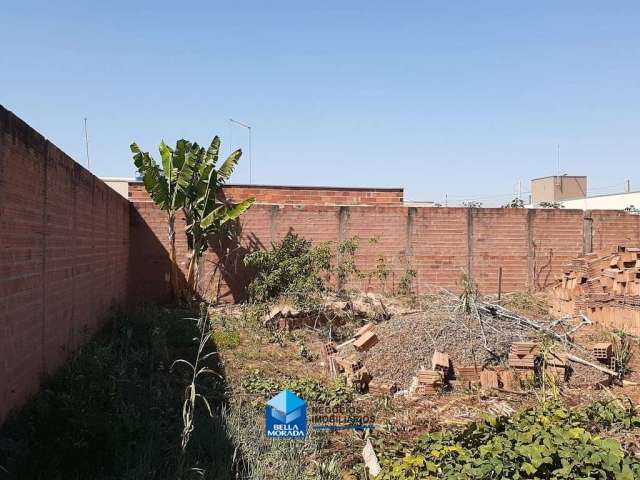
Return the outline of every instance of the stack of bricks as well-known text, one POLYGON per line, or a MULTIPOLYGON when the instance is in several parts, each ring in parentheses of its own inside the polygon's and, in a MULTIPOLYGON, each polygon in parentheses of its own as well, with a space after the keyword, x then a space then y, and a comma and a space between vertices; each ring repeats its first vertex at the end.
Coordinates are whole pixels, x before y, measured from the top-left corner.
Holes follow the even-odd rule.
POLYGON ((432 358, 432 369, 441 373, 443 378, 448 380, 450 371, 450 360, 449 356, 445 353, 437 351, 434 351, 432 358))
POLYGON ((480 371, 474 366, 467 366, 463 367, 456 367, 456 378, 459 380, 474 382, 475 381, 479 381, 480 371))
POLYGON ((478 385, 480 381, 480 371, 477 367, 473 366, 466 366, 462 367, 456 367, 455 371, 455 375, 456 379, 455 384, 457 386, 461 386, 465 388, 470 388, 475 385, 478 385))
POLYGON ((378 337, 373 331, 369 330, 364 333, 358 337, 353 343, 354 348, 358 351, 364 351, 369 349, 373 346, 378 342, 378 337))
POLYGON ((592 345, 592 352, 595 358, 601 363, 607 367, 613 369, 616 367, 612 344, 607 342, 603 342, 592 345))
POLYGON ((625 330, 636 335, 640 334, 640 248, 620 246, 615 252, 605 255, 590 254, 576 259, 567 265, 558 283, 552 290, 552 305, 553 313, 558 316, 585 313, 592 320, 613 328, 625 330))
POLYGON ((418 371, 417 378, 418 384, 416 392, 423 395, 435 394, 441 391, 443 385, 441 372, 432 370, 422 369, 418 371))
POLYGON ((399 389, 398 385, 395 383, 378 382, 371 380, 368 385, 368 390, 370 394, 376 395, 380 395, 389 396, 395 394, 399 389))
POLYGON ((337 353, 336 343, 332 341, 328 341, 324 346, 324 353, 327 358, 328 358, 337 353))
POLYGON ((341 372, 344 372, 347 376, 352 375, 364 367, 362 363, 356 356, 352 355, 346 358, 338 358, 336 361, 339 367, 341 372))
POLYGON ((480 383, 482 388, 487 390, 496 389, 500 388, 500 384, 498 372, 494 370, 483 370, 480 374, 480 383))
POLYGON ((499 370, 498 375, 500 384, 503 389, 509 391, 516 391, 518 388, 516 375, 512 370, 503 368, 499 370))
POLYGON ((375 325, 373 323, 369 322, 357 330, 354 334, 354 336, 356 339, 368 332, 373 332, 374 330, 375 325))
POLYGON ((508 363, 510 367, 517 369, 534 369, 536 360, 539 354, 540 347, 538 343, 532 342, 514 342, 511 346, 510 352, 508 356, 508 363))

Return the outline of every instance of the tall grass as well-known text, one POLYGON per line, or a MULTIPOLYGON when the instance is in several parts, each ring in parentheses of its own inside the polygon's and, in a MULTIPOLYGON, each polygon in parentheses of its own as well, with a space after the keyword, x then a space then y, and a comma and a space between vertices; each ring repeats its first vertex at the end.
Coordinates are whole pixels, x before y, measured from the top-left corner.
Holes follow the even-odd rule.
MULTIPOLYGON (((36 399, 4 425, 0 433, 0 479, 95 480, 122 479, 233 478, 230 460, 233 453, 233 447, 225 431, 207 413, 196 409, 193 413, 191 440, 183 454, 181 448, 182 406, 185 388, 193 383, 193 375, 186 371, 170 372, 170 366, 176 358, 192 359, 199 347, 192 339, 199 333, 194 323, 184 319, 192 313, 149 306, 138 309, 131 313, 115 312, 105 330, 85 346, 64 369, 48 381, 36 399)), ((215 409, 223 397, 224 384, 221 376, 202 378, 198 390, 215 409)))

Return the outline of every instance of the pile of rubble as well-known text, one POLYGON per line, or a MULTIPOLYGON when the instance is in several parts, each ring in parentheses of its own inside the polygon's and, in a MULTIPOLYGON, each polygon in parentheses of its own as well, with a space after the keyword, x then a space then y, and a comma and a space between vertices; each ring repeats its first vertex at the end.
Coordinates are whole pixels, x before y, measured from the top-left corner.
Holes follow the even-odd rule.
POLYGON ((328 292, 323 297, 317 300, 310 311, 299 308, 284 300, 272 306, 269 312, 262 318, 264 326, 288 331, 305 327, 317 328, 329 323, 338 325, 347 319, 372 319, 376 321, 386 320, 397 314, 403 314, 410 311, 403 303, 393 299, 385 298, 381 295, 373 293, 363 293, 355 292, 347 294, 338 295, 328 292))
MULTIPOLYGON (((354 386, 358 390, 363 392, 368 389, 372 377, 364 366, 360 354, 378 343, 378 338, 375 332, 375 327, 373 323, 368 323, 356 331, 353 338, 339 345, 331 341, 325 344, 324 349, 324 362, 328 369, 331 376, 333 377, 341 374, 345 375, 348 384, 354 386)), ((390 385, 389 393, 396 393, 390 385)))
POLYGON ((418 312, 394 315, 389 320, 376 324, 376 330, 380 340, 373 348, 363 353, 363 362, 377 381, 389 384, 397 383, 404 389, 408 388, 416 371, 423 365, 429 365, 435 351, 445 352, 459 365, 475 366, 479 371, 484 366, 496 362, 499 357, 506 358, 511 343, 527 339, 532 332, 512 320, 501 318, 493 318, 482 327, 479 321, 457 310, 458 299, 444 292, 432 295, 423 301, 418 312))
POLYGON ((345 375, 349 384, 355 385, 362 391, 385 395, 400 394, 429 395, 445 390, 482 388, 518 392, 523 385, 532 385, 551 380, 560 385, 569 381, 576 386, 597 385, 616 376, 611 344, 596 344, 592 348, 575 344, 571 336, 555 328, 562 327, 561 323, 550 321, 545 322, 529 319, 499 306, 477 300, 472 314, 461 312, 459 299, 447 292, 429 299, 423 306, 422 312, 394 316, 390 319, 376 324, 371 321, 356 331, 353 338, 339 345, 331 342, 325 346, 326 363, 332 375, 345 375), (541 333, 554 341, 545 347, 539 340, 541 333))
POLYGON ((606 255, 589 254, 575 259, 567 265, 558 284, 551 289, 553 313, 557 316, 585 314, 592 320, 609 327, 625 330, 636 335, 640 334, 640 248, 635 248, 620 246, 617 251, 606 255))

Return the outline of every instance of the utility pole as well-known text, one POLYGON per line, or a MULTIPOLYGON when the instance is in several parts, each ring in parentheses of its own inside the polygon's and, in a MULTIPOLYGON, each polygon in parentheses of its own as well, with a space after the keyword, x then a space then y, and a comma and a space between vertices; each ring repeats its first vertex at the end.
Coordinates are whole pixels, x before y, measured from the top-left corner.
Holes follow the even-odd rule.
POLYGON ((629 193, 631 192, 630 181, 628 178, 626 181, 626 192, 629 193))
POLYGON ((234 123, 243 127, 248 130, 248 134, 249 166, 249 184, 252 185, 252 127, 242 122, 230 118, 229 121, 230 123, 234 123))

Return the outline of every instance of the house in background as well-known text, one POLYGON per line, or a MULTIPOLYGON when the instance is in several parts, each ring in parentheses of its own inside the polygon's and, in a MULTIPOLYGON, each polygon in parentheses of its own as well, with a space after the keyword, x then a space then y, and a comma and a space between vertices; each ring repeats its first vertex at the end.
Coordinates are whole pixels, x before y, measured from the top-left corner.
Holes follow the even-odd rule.
POLYGON ((564 208, 571 209, 594 210, 623 210, 631 207, 640 208, 640 191, 631 191, 629 181, 625 192, 589 196, 587 188, 587 176, 572 176, 564 175, 562 176, 551 176, 533 179, 531 183, 531 195, 529 208, 534 208, 545 202, 559 204, 564 208))

